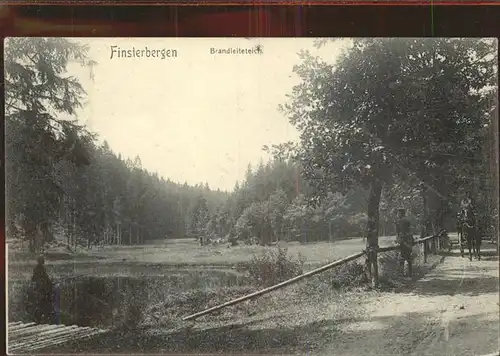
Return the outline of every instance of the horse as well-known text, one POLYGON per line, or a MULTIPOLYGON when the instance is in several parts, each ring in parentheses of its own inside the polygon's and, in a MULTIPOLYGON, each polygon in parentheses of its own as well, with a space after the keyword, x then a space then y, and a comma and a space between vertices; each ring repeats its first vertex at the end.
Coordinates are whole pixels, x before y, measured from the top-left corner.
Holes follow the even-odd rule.
POLYGON ((467 243, 467 247, 469 251, 469 260, 472 261, 472 254, 474 254, 479 261, 481 259, 480 252, 481 239, 481 235, 478 230, 475 216, 473 211, 470 205, 462 208, 462 240, 464 236, 467 243))

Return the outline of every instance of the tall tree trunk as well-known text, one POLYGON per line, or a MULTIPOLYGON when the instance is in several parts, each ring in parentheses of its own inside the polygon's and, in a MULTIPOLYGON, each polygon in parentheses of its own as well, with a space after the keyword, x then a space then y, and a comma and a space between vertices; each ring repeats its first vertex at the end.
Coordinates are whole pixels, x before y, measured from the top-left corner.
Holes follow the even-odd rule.
POLYGON ((433 188, 428 190, 428 201, 429 213, 432 218, 433 226, 433 233, 435 234, 444 228, 444 219, 443 219, 447 209, 446 196, 447 187, 443 183, 439 181, 435 183, 433 188))
POLYGON ((75 251, 76 251, 78 243, 77 229, 75 228, 77 227, 76 220, 76 212, 73 216, 72 223, 73 237, 74 247, 75 251))
POLYGON ((38 253, 43 252, 44 250, 44 234, 43 232, 42 223, 38 223, 36 226, 35 231, 35 252, 38 253))
MULTIPOLYGON (((422 217, 420 229, 420 239, 430 235, 432 231, 431 230, 430 218, 429 213, 429 205, 428 188, 424 183, 420 183, 420 192, 421 192, 423 212, 422 217)), ((429 242, 425 241, 423 246, 424 252, 424 262, 427 262, 427 251, 429 246, 429 242)))
POLYGON ((422 183, 420 187, 421 189, 421 193, 423 208, 423 215, 421 225, 421 238, 422 238, 431 234, 432 232, 432 228, 429 213, 429 202, 428 191, 427 187, 423 184, 422 183))
POLYGON ((48 243, 53 241, 53 237, 50 232, 48 222, 44 221, 39 224, 40 234, 41 232, 41 238, 43 243, 48 243))
POLYGON ((378 267, 377 256, 378 240, 379 218, 379 210, 382 188, 382 183, 377 179, 373 179, 370 185, 367 214, 368 212, 368 219, 366 231, 367 251, 368 251, 367 258, 367 265, 371 280, 372 288, 378 288, 378 267))
POLYGON ((67 239, 66 243, 67 245, 67 249, 71 249, 72 234, 71 227, 71 208, 68 206, 67 205, 65 209, 66 215, 66 233, 67 239))
POLYGON ((25 227, 24 229, 26 234, 26 237, 28 241, 29 251, 32 253, 38 252, 36 250, 36 228, 35 228, 30 224, 30 225, 25 227))
MULTIPOLYGON (((428 189, 428 202, 431 226, 431 234, 436 235, 443 227, 443 215, 445 204, 444 200, 437 191, 433 189, 428 189)), ((432 251, 436 251, 439 247, 436 239, 432 239, 431 243, 431 247, 432 251)))
POLYGON ((301 243, 304 244, 305 244, 307 239, 306 230, 304 226, 304 223, 302 222, 300 229, 301 243))

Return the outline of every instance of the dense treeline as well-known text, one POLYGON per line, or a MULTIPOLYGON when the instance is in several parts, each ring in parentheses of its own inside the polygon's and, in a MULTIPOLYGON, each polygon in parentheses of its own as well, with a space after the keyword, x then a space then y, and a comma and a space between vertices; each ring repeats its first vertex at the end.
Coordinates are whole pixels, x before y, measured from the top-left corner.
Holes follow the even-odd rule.
POLYGON ((481 221, 487 227, 494 225, 498 214, 495 194, 497 187, 495 107, 493 85, 495 54, 488 40, 428 40, 359 40, 340 57, 335 68, 305 52, 301 54, 304 63, 294 69, 303 81, 292 90, 291 101, 281 109, 301 133, 302 143, 277 145, 267 149, 273 160, 247 169, 245 178, 231 193, 210 189, 206 183, 191 186, 170 181, 142 168, 140 158, 125 159, 113 152, 107 143, 97 144, 97 137, 75 122, 62 118, 74 115, 86 96, 78 80, 66 74, 67 63, 74 60, 92 71, 93 62, 86 57, 87 49, 66 39, 15 38, 8 40, 5 47, 7 224, 8 237, 26 237, 32 250, 38 250, 57 236, 63 236, 68 244, 139 244, 168 237, 199 239, 202 244, 220 238, 241 242, 269 244, 279 240, 315 241, 336 239, 346 236, 368 236, 373 245, 373 236, 394 234, 394 210, 401 206, 407 208, 416 233, 426 234, 444 227, 452 229, 461 198, 468 192, 475 198, 481 221))
POLYGON ((22 230, 21 236, 31 237, 32 242, 40 238, 49 243, 57 235, 65 236, 69 245, 77 243, 91 244, 96 243, 123 244, 140 243, 170 237, 184 237, 191 233, 193 214, 200 199, 206 201, 207 214, 212 214, 220 204, 227 199, 227 192, 213 191, 205 184, 191 186, 172 182, 142 168, 139 156, 135 160, 123 159, 112 151, 106 143, 99 147, 91 141, 83 148, 88 160, 84 164, 62 159, 52 162, 50 176, 53 180, 42 180, 36 181, 23 173, 29 170, 35 171, 41 168, 39 163, 17 161, 18 156, 13 151, 13 141, 26 141, 24 136, 15 137, 10 130, 7 151, 11 152, 8 170, 8 219, 9 235, 15 237, 22 230), (54 185, 54 199, 49 199, 45 196, 22 196, 23 192, 34 192, 54 185), (43 219, 39 218, 40 224, 30 233, 30 222, 42 214, 43 219))
POLYGON ((31 250, 38 250, 57 236, 64 236, 70 246, 79 243, 139 243, 167 237, 184 237, 193 233, 193 214, 200 199, 205 200, 208 213, 212 214, 219 205, 227 199, 227 193, 210 190, 207 184, 200 184, 194 187, 175 183, 144 170, 138 157, 134 160, 124 159, 112 152, 107 143, 99 145, 96 136, 75 122, 64 118, 75 115, 76 108, 81 107, 86 93, 76 78, 70 76, 65 72, 69 62, 76 62, 88 68, 91 75, 94 63, 86 57, 87 48, 65 39, 29 38, 16 38, 7 40, 5 51, 6 111, 6 144, 7 228, 9 237, 24 237, 29 241, 31 250))
POLYGON ((190 233, 192 215, 200 198, 207 200, 207 210, 210 214, 226 199, 227 193, 210 190, 207 184, 199 184, 193 187, 186 184, 182 185, 163 178, 142 168, 140 158, 136 157, 134 161, 122 158, 113 153, 106 143, 101 147, 93 147, 86 149, 92 153, 89 166, 69 171, 63 164, 59 171, 64 180, 65 192, 73 189, 72 193, 67 195, 59 216, 64 226, 71 226, 71 218, 76 219, 76 227, 80 230, 78 235, 85 236, 86 241, 127 244, 144 242, 170 237, 183 237, 190 233))
MULTIPOLYGON (((6 47, 6 126, 7 225, 9 237, 22 237, 28 239, 31 250, 39 250, 44 244, 62 236, 70 247, 78 243, 91 245, 96 243, 119 244, 143 243, 167 237, 217 238, 229 235, 247 240, 254 236, 266 243, 285 237, 312 240, 320 238, 319 231, 328 219, 328 230, 321 232, 327 239, 339 234, 338 227, 341 222, 329 217, 343 210, 362 211, 362 202, 355 201, 352 207, 336 196, 332 199, 332 203, 321 210, 312 210, 305 206, 304 196, 307 188, 296 165, 282 160, 259 165, 254 173, 249 166, 246 178, 233 194, 211 190, 206 183, 192 186, 172 182, 142 168, 140 158, 125 159, 114 153, 106 142, 101 145, 97 143, 97 137, 75 122, 60 118, 74 114, 86 96, 77 79, 66 75, 66 66, 72 61, 76 61, 92 70, 93 62, 86 58, 86 49, 66 39, 10 39, 6 47)), ((361 214, 354 230, 360 230, 363 215, 361 214)))

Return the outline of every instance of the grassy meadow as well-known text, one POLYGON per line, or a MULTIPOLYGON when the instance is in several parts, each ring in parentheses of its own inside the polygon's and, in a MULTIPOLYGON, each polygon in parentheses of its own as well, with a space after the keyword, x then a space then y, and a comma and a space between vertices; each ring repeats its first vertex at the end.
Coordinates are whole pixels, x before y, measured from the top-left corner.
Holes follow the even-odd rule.
MULTIPOLYGON (((266 247, 255 245, 242 245, 230 247, 226 244, 200 246, 194 239, 172 239, 139 246, 111 246, 95 247, 91 249, 80 249, 71 253, 64 247, 49 249, 46 253, 46 263, 49 274, 57 276, 76 275, 108 276, 113 275, 127 276, 142 275, 157 275, 159 270, 169 270, 173 268, 208 269, 230 268, 240 263, 249 261, 254 256, 259 256, 276 247, 266 247)), ((304 258, 306 265, 321 265, 361 251, 366 246, 362 238, 352 237, 333 242, 321 242, 306 244, 295 242, 282 243, 282 247, 286 248, 291 256, 296 256, 300 255, 304 258)), ((9 278, 24 278, 30 275, 35 264, 35 258, 24 249, 19 246, 9 246, 9 278)), ((388 246, 394 241, 394 237, 380 237, 380 246, 388 246)))

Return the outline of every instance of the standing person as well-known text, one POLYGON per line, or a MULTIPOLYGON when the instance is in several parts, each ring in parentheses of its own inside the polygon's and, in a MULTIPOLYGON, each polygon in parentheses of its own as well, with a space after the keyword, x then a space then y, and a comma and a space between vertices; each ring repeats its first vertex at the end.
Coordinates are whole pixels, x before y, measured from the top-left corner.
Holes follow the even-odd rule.
POLYGON ((411 233, 411 227, 410 223, 406 217, 406 209, 398 209, 398 219, 396 223, 397 241, 400 247, 400 265, 403 275, 404 273, 404 268, 405 260, 408 264, 408 273, 411 278, 412 274, 412 259, 413 237, 411 233))
POLYGON ((52 299, 53 292, 52 283, 44 265, 44 258, 41 254, 37 259, 37 264, 34 269, 32 279, 31 277, 32 296, 33 318, 36 323, 41 324, 49 324, 53 322, 53 313, 52 299))

